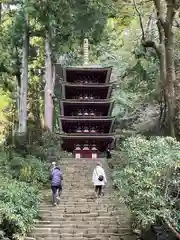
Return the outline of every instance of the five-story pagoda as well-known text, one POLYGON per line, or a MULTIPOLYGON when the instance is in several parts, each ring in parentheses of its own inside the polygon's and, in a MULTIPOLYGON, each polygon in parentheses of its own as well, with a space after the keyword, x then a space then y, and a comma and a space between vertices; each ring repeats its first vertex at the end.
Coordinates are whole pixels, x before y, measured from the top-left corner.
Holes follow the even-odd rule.
POLYGON ((62 82, 56 71, 56 78, 61 85, 60 114, 61 137, 62 141, 62 148, 67 151, 72 153, 75 158, 98 158, 101 153, 105 152, 108 147, 113 147, 115 139, 114 132, 114 117, 111 116, 113 105, 113 100, 111 100, 112 86, 110 82, 111 71, 112 71, 111 67, 106 68, 74 67, 68 67, 63 69, 62 74, 62 82))

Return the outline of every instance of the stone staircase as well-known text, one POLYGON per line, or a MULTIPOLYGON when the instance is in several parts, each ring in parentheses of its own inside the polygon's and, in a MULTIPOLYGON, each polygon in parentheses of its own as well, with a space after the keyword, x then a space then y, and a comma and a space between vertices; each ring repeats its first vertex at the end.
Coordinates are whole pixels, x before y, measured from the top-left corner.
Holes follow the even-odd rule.
MULTIPOLYGON (((94 193, 94 189, 92 183, 92 174, 93 170, 96 165, 96 160, 79 159, 81 160, 73 159, 65 159, 58 163, 63 173, 64 180, 63 183, 63 191, 61 197, 60 204, 55 207, 52 206, 51 201, 51 193, 50 189, 43 191, 43 200, 40 207, 40 212, 41 220, 37 221, 34 230, 24 239, 29 240, 89 240, 87 239, 96 240, 134 240, 135 238, 130 227, 130 216, 128 210, 124 205, 113 200, 113 197, 110 180, 108 181, 108 185, 104 190, 104 197, 96 199, 94 193)), ((108 167, 105 160, 101 159, 103 165, 108 179, 109 179, 108 172, 108 167)))

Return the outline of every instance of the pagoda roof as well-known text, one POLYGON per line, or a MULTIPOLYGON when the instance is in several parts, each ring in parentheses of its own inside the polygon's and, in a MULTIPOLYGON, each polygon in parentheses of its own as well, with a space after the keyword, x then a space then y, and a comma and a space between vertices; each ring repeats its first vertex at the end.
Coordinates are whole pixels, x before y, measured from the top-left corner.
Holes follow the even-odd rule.
POLYGON ((106 71, 104 70, 108 71, 108 70, 112 71, 112 66, 104 67, 96 65, 92 66, 94 65, 88 65, 90 66, 84 65, 86 66, 81 65, 83 66, 72 66, 64 67, 65 70, 74 71, 93 71, 91 70, 96 71, 106 71))
MULTIPOLYGON (((100 126, 105 126, 105 132, 104 134, 108 133, 112 133, 114 128, 115 117, 103 118, 104 117, 98 118, 86 118, 88 117, 83 118, 79 117, 80 118, 66 117, 60 117, 60 124, 62 127, 63 131, 67 133, 68 131, 68 127, 71 126, 77 126, 77 124, 96 124, 100 126)), ((92 133, 94 132, 89 132, 90 135, 94 134, 95 136, 97 133, 98 132, 92 133)), ((77 133, 78 135, 84 133, 77 133)), ((71 134, 76 134, 76 132, 75 132, 71 134)), ((101 132, 100 135, 102 134, 101 132)), ((84 134, 86 134, 85 132, 84 134)), ((99 133, 98 134, 99 136, 99 133)))
POLYGON ((86 144, 86 143, 90 144, 94 144, 99 145, 102 151, 105 151, 107 147, 108 143, 109 145, 110 143, 113 148, 116 140, 116 137, 112 134, 91 134, 85 135, 87 134, 81 135, 83 134, 63 134, 57 133, 57 136, 62 140, 62 144, 63 148, 64 149, 71 152, 74 150, 74 145, 77 144, 86 144))
POLYGON ((111 121, 115 120, 115 117, 107 116, 83 116, 82 117, 76 116, 60 116, 60 120, 69 121, 78 121, 76 120, 81 121, 111 121))
POLYGON ((113 138, 115 141, 116 135, 115 133, 87 133, 89 134, 83 133, 56 133, 60 136, 64 138, 83 138, 87 139, 92 138, 102 139, 107 138, 113 138))
MULTIPOLYGON (((102 99, 109 99, 112 93, 113 85, 114 84, 84 84, 74 83, 61 82, 59 88, 60 90, 61 88, 61 98, 64 99, 73 99, 73 94, 74 96, 76 92, 83 91, 94 92, 94 94, 102 96, 103 95, 102 99)), ((59 97, 60 99, 60 96, 59 97)))
MULTIPOLYGON (((60 103, 61 115, 65 115, 68 116, 70 115, 65 113, 67 109, 72 108, 72 109, 76 109, 76 107, 92 106, 97 108, 102 109, 107 112, 106 115, 109 116, 111 115, 113 106, 114 106, 114 100, 110 99, 106 100, 102 99, 91 101, 71 99, 62 99, 64 100, 60 100, 60 103)), ((78 117, 81 118, 81 116, 78 117)))
POLYGON ((91 83, 87 84, 73 83, 65 82, 61 81, 60 83, 65 86, 72 87, 76 87, 91 88, 105 88, 110 87, 115 83, 110 83, 106 84, 108 83, 102 84, 104 83, 100 84, 101 83, 95 84, 91 83))
POLYGON ((103 83, 108 83, 110 80, 111 73, 112 71, 112 67, 104 67, 100 68, 94 67, 86 67, 88 66, 82 68, 74 67, 67 67, 63 68, 60 74, 60 75, 65 82, 73 82, 77 80, 76 78, 79 78, 77 74, 84 75, 97 75, 101 78, 97 81, 103 83))
POLYGON ((114 100, 112 99, 101 99, 87 100, 81 99, 83 100, 79 99, 78 100, 76 99, 63 99, 62 98, 61 103, 74 104, 83 104, 81 105, 86 104, 86 105, 89 104, 87 105, 92 104, 105 104, 114 103, 114 100))
POLYGON ((105 67, 98 65, 89 65, 73 66, 63 67, 61 63, 55 63, 55 69, 56 73, 62 77, 63 77, 63 72, 64 70, 77 71, 81 70, 84 71, 105 71, 109 70, 112 71, 112 66, 105 67))

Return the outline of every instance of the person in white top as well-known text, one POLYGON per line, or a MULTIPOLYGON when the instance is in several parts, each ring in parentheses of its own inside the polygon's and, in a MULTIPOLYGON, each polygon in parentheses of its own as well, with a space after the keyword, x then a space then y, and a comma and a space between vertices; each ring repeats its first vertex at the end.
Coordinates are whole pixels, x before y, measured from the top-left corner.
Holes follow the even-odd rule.
POLYGON ((92 181, 95 187, 95 193, 97 197, 101 197, 102 195, 103 187, 106 183, 107 185, 107 181, 105 172, 100 162, 98 162, 96 167, 93 172, 92 181))

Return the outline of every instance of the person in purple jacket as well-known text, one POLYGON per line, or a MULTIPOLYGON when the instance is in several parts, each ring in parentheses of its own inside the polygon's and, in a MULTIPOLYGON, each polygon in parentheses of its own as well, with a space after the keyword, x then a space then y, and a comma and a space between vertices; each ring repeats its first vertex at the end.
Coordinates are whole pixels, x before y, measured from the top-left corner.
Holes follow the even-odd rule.
POLYGON ((62 182, 63 178, 62 173, 59 167, 58 166, 54 166, 54 167, 51 171, 50 177, 52 193, 52 202, 55 207, 60 200, 60 196, 62 191, 62 182))

